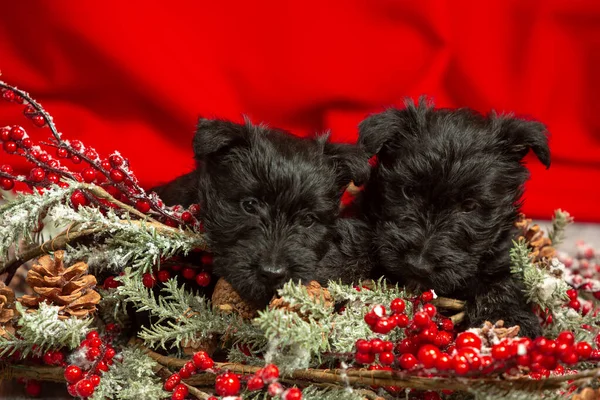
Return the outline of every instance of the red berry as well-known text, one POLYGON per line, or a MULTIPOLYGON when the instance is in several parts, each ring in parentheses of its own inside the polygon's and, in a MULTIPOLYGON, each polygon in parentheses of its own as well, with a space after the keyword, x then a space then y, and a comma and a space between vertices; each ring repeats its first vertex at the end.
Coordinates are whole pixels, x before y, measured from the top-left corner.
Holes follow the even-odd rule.
POLYGON ((67 158, 69 154, 68 150, 64 148, 58 148, 56 152, 58 158, 67 158))
POLYGON ((362 353, 367 353, 371 352, 371 342, 364 339, 360 339, 356 341, 355 345, 357 352, 362 353))
POLYGON ((2 95, 3 99, 9 102, 14 101, 15 95, 15 93, 11 90, 7 89, 3 89, 2 91, 2 95))
POLYGON ((6 141, 3 143, 3 147, 6 152, 10 154, 15 153, 17 150, 17 145, 15 142, 11 141, 6 141))
POLYGON ((519 355, 517 358, 517 364, 521 366, 529 366, 531 363, 531 357, 527 354, 523 354, 525 355, 519 355))
POLYGON ((470 368, 474 370, 478 369, 481 365, 481 360, 478 353, 476 349, 472 348, 463 348, 458 350, 453 360, 454 366, 458 363, 465 362, 469 364, 470 368))
POLYGON ((25 390, 28 396, 35 397, 39 397, 41 393, 42 388, 40 382, 36 380, 28 380, 25 386, 25 390))
POLYGON ((429 325, 430 320, 431 321, 429 316, 426 312, 420 311, 415 314, 413 318, 413 321, 418 328, 423 328, 429 325))
POLYGON ((436 339, 438 332, 437 327, 435 326, 431 327, 431 326, 421 331, 417 336, 420 342, 423 343, 434 343, 436 339))
POLYGON ((384 341, 380 339, 376 338, 370 341, 371 347, 371 351, 373 354, 377 354, 383 352, 384 350, 384 341))
POLYGON ((182 274, 185 279, 191 280, 195 278, 196 274, 196 270, 190 267, 187 267, 183 269, 182 274))
POLYGON ((381 317, 372 328, 374 332, 382 334, 386 334, 390 332, 394 327, 393 323, 391 322, 389 318, 385 317, 381 317))
POLYGON ((14 180, 9 178, 0 178, 0 187, 4 190, 11 190, 14 186, 14 180))
POLYGON ((95 361, 101 354, 101 350, 99 348, 95 348, 93 347, 89 349, 86 354, 86 358, 91 361, 95 361))
POLYGON ((476 334, 472 332, 462 332, 457 336, 456 341, 456 346, 458 349, 463 348, 470 347, 478 349, 481 349, 482 342, 480 337, 476 334))
POLYGON ((108 347, 105 352, 104 356, 104 360, 112 360, 116 354, 116 352, 114 348, 110 347, 108 347))
POLYGON ((421 294, 421 301, 425 303, 431 302, 432 301, 434 296, 432 291, 426 291, 421 294))
POLYGON ((81 158, 79 156, 75 155, 74 155, 72 156, 71 157, 71 161, 76 164, 79 164, 81 162, 81 158))
POLYGON ((118 183, 123 181, 125 178, 125 174, 120 170, 116 169, 112 169, 110 172, 110 179, 114 182, 118 183))
POLYGON ((103 360, 99 361, 96 367, 96 373, 101 372, 99 371, 105 372, 109 370, 108 364, 104 361, 103 360))
POLYGON ((412 354, 403 354, 399 357, 398 362, 401 368, 409 370, 414 368, 417 365, 418 361, 416 357, 412 354))
POLYGON ((189 391, 188 387, 184 384, 179 384, 174 388, 174 392, 182 394, 184 398, 188 395, 189 391))
POLYGON ((120 155, 114 154, 110 156, 109 155, 109 159, 110 165, 111 165, 115 168, 120 167, 124 162, 123 158, 120 155))
POLYGON ((99 337, 95 338, 89 339, 89 346, 95 348, 99 348, 101 347, 103 343, 101 339, 99 337))
POLYGON ((442 348, 448 345, 452 340, 452 334, 446 331, 440 331, 442 332, 438 332, 435 338, 433 343, 438 347, 442 348))
POLYGON ((193 361, 189 361, 184 365, 183 369, 184 367, 190 374, 194 374, 195 373, 197 368, 196 367, 195 363, 193 361))
POLYGON ((82 177, 85 182, 89 183, 93 182, 96 178, 96 171, 92 168, 87 168, 82 171, 82 177))
POLYGON ((112 276, 110 276, 106 278, 103 284, 105 290, 106 289, 114 289, 120 286, 120 283, 114 279, 116 278, 112 276))
POLYGON ((69 383, 75 383, 79 381, 82 377, 83 375, 81 369, 77 366, 73 365, 69 365, 65 370, 64 374, 65 380, 69 383))
POLYGON ((87 333, 86 338, 87 340, 98 339, 100 338, 100 336, 98 332, 94 330, 91 331, 87 333))
POLYGON ((179 375, 182 379, 186 379, 190 378, 192 374, 191 371, 187 370, 184 365, 184 367, 181 368, 178 373, 179 375))
POLYGON ((406 306, 404 300, 399 298, 396 298, 391 302, 390 307, 391 311, 399 314, 404 312, 406 308, 406 306))
POLYGON ((10 137, 11 139, 16 141, 18 140, 22 140, 25 136, 26 132, 25 131, 22 127, 16 125, 11 128, 10 133, 10 137))
POLYGON ((1 166, 0 167, 0 171, 4 172, 8 174, 12 174, 13 172, 13 168, 9 165, 5 164, 1 166))
POLYGON ((383 351, 388 352, 392 352, 394 348, 394 343, 390 341, 384 341, 383 344, 383 351))
POLYGON ((407 315, 405 314, 394 314, 391 318, 393 317, 395 321, 395 325, 398 327, 403 328, 407 327, 409 325, 410 321, 407 315))
POLYGON ((493 358, 497 360, 502 360, 506 359, 510 357, 510 351, 508 346, 503 342, 502 342, 492 346, 492 348, 491 353, 493 358))
POLYGON ((581 308, 581 304, 579 300, 577 299, 572 299, 574 300, 570 300, 568 304, 569 307, 577 311, 581 308))
POLYGON ((583 359, 588 359, 590 356, 592 352, 592 348, 590 344, 586 342, 578 342, 576 346, 576 351, 579 357, 583 359))
POLYGON ((417 355, 419 362, 421 362, 425 368, 433 368, 437 359, 441 353, 438 348, 430 344, 422 345, 419 350, 417 355))
POLYGON ((371 353, 364 353, 360 352, 355 354, 355 360, 357 363, 364 364, 370 364, 374 362, 375 360, 375 354, 371 353))
POLYGON ((52 357, 52 363, 55 365, 63 365, 64 361, 64 354, 60 351, 56 350, 58 351, 53 352, 52 357))
POLYGON ((201 272, 196 275, 195 280, 198 285, 204 287, 208 286, 210 284, 211 278, 210 274, 206 272, 201 272))
POLYGON ((147 213, 150 211, 151 207, 151 205, 149 201, 145 200, 138 200, 136 203, 136 209, 141 212, 143 213, 147 213))
POLYGON ((92 383, 94 387, 96 387, 100 384, 101 378, 99 375, 93 374, 88 377, 88 378, 92 383))
MULTIPOLYGON (((573 365, 577 363, 579 358, 576 352, 573 348, 569 348, 568 350, 559 355, 561 361, 566 364, 569 365, 573 365)), ((550 368, 548 369, 552 369, 554 368, 550 368)))
POLYGON ((84 398, 89 397, 94 393, 94 386, 92 382, 88 379, 83 379, 78 382, 75 387, 76 392, 79 396, 84 398))
POLYGON ((564 343, 568 345, 568 346, 572 346, 573 345, 575 341, 575 337, 573 333, 569 331, 562 331, 558 336, 556 340, 557 343, 564 343))
POLYGON ((263 379, 258 376, 254 375, 248 380, 247 384, 247 388, 249 391, 253 391, 260 390, 264 387, 264 383, 263 379))
POLYGON ((445 353, 441 353, 437 359, 436 358, 435 368, 441 371, 449 370, 452 366, 452 359, 449 355, 445 353))
POLYGON ((163 386, 163 388, 167 391, 173 391, 176 386, 181 382, 181 377, 179 374, 175 373, 168 377, 163 386))
POLYGON ((459 362, 454 364, 454 369, 457 375, 464 375, 469 372, 470 368, 469 364, 466 362, 459 362))
POLYGON ((81 190, 75 190, 72 194, 70 199, 71 201, 72 206, 76 209, 77 209, 81 206, 85 206, 88 204, 88 200, 81 190))
POLYGON ((302 398, 302 394, 301 390, 295 387, 294 387, 285 391, 282 396, 282 400, 301 400, 302 398))
POLYGON ((406 338, 399 342, 396 348, 396 349, 398 353, 403 354, 409 353, 416 354, 418 350, 418 346, 417 345, 413 340, 406 338))
POLYGON ((205 252, 201 257, 201 263, 204 265, 208 265, 213 263, 213 257, 212 253, 205 252))
POLYGON ((170 272, 167 270, 161 270, 157 272, 157 277, 158 281, 163 282, 163 283, 167 281, 171 278, 170 272))
POLYGON ((47 175, 47 179, 52 183, 57 185, 60 180, 60 176, 54 173, 48 173, 47 175))
POLYGON ((172 397, 171 395, 171 400, 185 400, 186 395, 180 392, 175 392, 177 391, 173 392, 172 397))
POLYGON ((441 398, 439 394, 437 392, 429 391, 430 392, 426 392, 423 396, 423 400, 441 400, 441 398))
POLYGON ((367 312, 364 317, 364 321, 370 326, 374 326, 376 324, 380 317, 378 317, 372 310, 368 312, 367 312))
POLYGON ((156 282, 155 278, 154 277, 151 273, 145 273, 144 275, 143 273, 142 281, 143 285, 148 288, 152 288, 155 286, 156 282))
POLYGON ((570 300, 576 300, 578 296, 578 294, 577 290, 573 289, 568 289, 566 293, 570 300))
POLYGON ((68 384, 67 386, 67 390, 70 396, 71 395, 73 397, 78 397, 78 395, 76 391, 76 384, 68 384))
POLYGON ((379 354, 379 362, 384 365, 391 365, 394 361, 394 357, 393 353, 389 352, 383 352, 379 354))
POLYGON ((546 340, 546 341, 543 346, 538 346, 541 352, 547 355, 552 355, 556 352, 557 344, 554 340, 546 340))
POLYGON ((53 357, 54 353, 53 351, 48 351, 46 352, 45 352, 42 358, 44 363, 48 365, 54 365, 53 357))
POLYGON ((216 393, 221 396, 234 396, 239 393, 240 389, 240 383, 239 378, 234 373, 227 372, 220 375, 216 377, 215 389, 216 393))
POLYGON ((432 318, 436 315, 437 311, 436 307, 432 304, 425 304, 423 307, 423 311, 425 312, 432 318))
POLYGON ((190 223, 194 221, 194 217, 193 216, 190 212, 186 211, 181 214, 181 219, 186 223, 190 223))
POLYGON ((273 364, 267 364, 262 370, 261 376, 264 381, 268 383, 277 380, 279 376, 279 370, 277 366, 273 364))
POLYGON ((272 397, 273 397, 277 396, 283 392, 283 388, 281 384, 278 382, 274 382, 269 385, 267 389, 267 393, 272 397))

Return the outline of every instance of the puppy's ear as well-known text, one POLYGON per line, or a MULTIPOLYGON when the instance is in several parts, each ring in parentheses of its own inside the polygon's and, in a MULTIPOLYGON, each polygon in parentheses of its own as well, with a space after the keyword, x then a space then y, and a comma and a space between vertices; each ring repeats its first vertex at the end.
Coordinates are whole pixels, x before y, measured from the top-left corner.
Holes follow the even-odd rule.
POLYGON ((547 169, 550 167, 551 159, 548 143, 548 132, 545 125, 536 121, 531 121, 515 118, 511 116, 497 116, 492 113, 492 120, 497 129, 496 130, 503 145, 507 146, 508 150, 520 160, 528 153, 530 148, 547 169))
POLYGON ((402 111, 395 109, 389 109, 381 113, 371 115, 359 124, 359 132, 358 145, 363 148, 369 156, 377 155, 386 143, 390 141, 403 126, 405 121, 402 111))
POLYGON ((395 153, 397 149, 393 146, 398 146, 402 139, 413 138, 421 133, 427 126, 427 117, 434 106, 432 101, 423 95, 416 105, 412 99, 407 98, 404 103, 406 108, 399 110, 400 109, 391 108, 381 113, 372 115, 364 120, 359 125, 359 137, 358 144, 371 156, 378 154, 384 158, 395 153), (398 137, 399 141, 391 140, 398 137))
MULTIPOLYGON (((344 187, 353 181, 358 187, 368 180, 370 173, 370 167, 368 162, 369 156, 361 147, 354 145, 338 143, 332 143, 323 141, 323 153, 329 159, 335 170, 337 175, 336 180, 340 187, 344 187)), ((327 136, 323 137, 326 141, 327 136)))
POLYGON ((210 154, 221 153, 234 146, 248 142, 249 131, 248 126, 228 121, 215 119, 208 119, 200 118, 197 125, 196 133, 193 140, 193 148, 196 160, 201 160, 205 158, 210 154))

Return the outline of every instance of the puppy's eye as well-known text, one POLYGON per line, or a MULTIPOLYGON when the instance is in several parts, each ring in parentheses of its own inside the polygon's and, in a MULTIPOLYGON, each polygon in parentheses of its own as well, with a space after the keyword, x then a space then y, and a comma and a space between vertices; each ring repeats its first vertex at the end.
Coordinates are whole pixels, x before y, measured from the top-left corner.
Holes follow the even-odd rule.
POLYGON ((241 201, 241 206, 244 211, 248 214, 252 215, 256 215, 258 212, 259 207, 259 203, 257 199, 253 198, 248 198, 241 201))
POLYGON ((475 210, 479 208, 479 204, 476 200, 472 199, 468 199, 464 201, 463 201, 461 205, 461 208, 463 212, 470 212, 475 210))
POLYGON ((302 216, 300 222, 303 227, 308 228, 312 226, 316 221, 317 219, 316 215, 312 213, 309 213, 302 216))

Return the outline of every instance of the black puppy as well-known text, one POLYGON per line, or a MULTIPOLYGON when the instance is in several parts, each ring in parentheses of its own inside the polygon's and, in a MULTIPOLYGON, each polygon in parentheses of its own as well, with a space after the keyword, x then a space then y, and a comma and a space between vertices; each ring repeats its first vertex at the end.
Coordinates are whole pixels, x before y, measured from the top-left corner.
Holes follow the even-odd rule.
POLYGON ((405 110, 392 109, 371 116, 360 124, 359 144, 378 157, 379 162, 365 188, 363 201, 364 213, 374 230, 374 247, 378 272, 407 285, 424 289, 433 288, 438 295, 467 300, 467 324, 477 326, 486 320, 494 321, 502 319, 511 325, 520 324, 522 334, 536 336, 541 333, 539 320, 525 300, 522 282, 510 272, 509 253, 515 233, 513 225, 518 215, 523 186, 529 175, 522 161, 530 148, 546 167, 551 166, 545 126, 541 123, 492 114, 486 117, 467 109, 435 109, 422 98, 418 106, 408 100, 405 110))
POLYGON ((193 146, 197 166, 196 170, 154 190, 168 205, 199 203, 208 245, 214 256, 214 273, 223 277, 246 299, 262 307, 284 283, 290 280, 306 282, 316 280, 324 284, 329 278, 349 283, 369 275, 367 256, 369 243, 365 236, 366 224, 356 219, 338 219, 341 195, 350 181, 363 182, 369 176, 368 155, 357 146, 329 143, 326 136, 310 138, 299 138, 281 130, 226 121, 201 119, 198 124, 193 146))

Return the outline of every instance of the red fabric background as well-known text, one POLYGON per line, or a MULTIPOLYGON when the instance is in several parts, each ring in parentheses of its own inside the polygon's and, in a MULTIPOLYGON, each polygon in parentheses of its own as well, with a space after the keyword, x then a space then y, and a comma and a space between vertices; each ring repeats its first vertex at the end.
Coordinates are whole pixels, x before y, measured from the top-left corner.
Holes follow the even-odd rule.
MULTIPOLYGON (((172 178, 192 167, 191 139, 197 115, 241 119, 241 113, 302 135, 331 128, 335 140, 355 141, 357 124, 366 114, 400 102, 404 96, 431 95, 439 106, 469 106, 485 112, 492 108, 532 116, 546 123, 552 134, 553 166, 547 171, 533 159, 528 160, 533 174, 526 194, 525 211, 532 217, 548 218, 558 206, 569 211, 580 221, 600 221, 600 209, 596 206, 600 193, 600 109, 597 94, 600 88, 600 1, 434 1, 362 0, 286 2, 224 1, 157 2, 136 1, 75 2, 75 1, 4 2, 0 10, 0 66, 4 80, 26 89, 52 113, 66 138, 78 138, 105 155, 116 148, 125 155, 146 187, 172 178)), ((21 121, 14 105, 0 106, 1 125, 21 121)), ((15 160, 3 153, 1 162, 15 160)))

